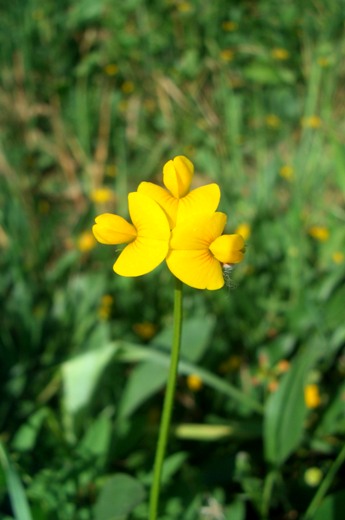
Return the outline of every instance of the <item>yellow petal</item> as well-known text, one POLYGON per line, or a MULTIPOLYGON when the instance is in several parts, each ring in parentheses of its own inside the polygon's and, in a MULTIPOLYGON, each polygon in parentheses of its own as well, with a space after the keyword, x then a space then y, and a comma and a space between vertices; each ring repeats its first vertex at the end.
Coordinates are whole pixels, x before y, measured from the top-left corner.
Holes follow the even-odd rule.
POLYGON ((159 186, 149 182, 141 182, 138 187, 137 192, 141 193, 150 197, 155 201, 162 207, 166 214, 168 218, 171 229, 175 226, 176 217, 178 205, 178 200, 174 197, 165 189, 159 186))
POLYGON ((119 256, 113 267, 114 271, 121 276, 132 277, 138 276, 146 274, 156 268, 166 257, 169 248, 168 241, 165 241, 153 238, 148 238, 138 237, 135 241, 126 246, 119 256))
POLYGON ((151 198, 141 193, 135 192, 128 195, 129 210, 132 221, 135 226, 137 231, 137 238, 127 246, 122 252, 113 266, 114 271, 118 274, 124 276, 139 276, 148 273, 158 266, 165 258, 169 249, 170 229, 167 217, 162 208, 151 198))
POLYGON ((166 261, 171 272, 179 279, 186 284, 197 289, 204 289, 213 290, 220 289, 224 284, 223 272, 220 262, 213 257, 209 250, 171 250, 168 255, 166 261))
POLYGON ((142 193, 137 192, 133 192, 128 195, 129 214, 130 212, 131 219, 136 229, 138 237, 143 238, 156 239, 168 242, 170 238, 170 227, 167 217, 165 213, 158 203, 148 196, 142 193))
POLYGON ((135 239, 137 233, 135 228, 123 218, 117 215, 106 213, 98 216, 95 220, 96 224, 93 226, 92 230, 95 237, 100 243, 107 244, 120 244, 129 242, 135 239))
POLYGON ((216 259, 223 263, 227 264, 231 264, 238 263, 243 259, 244 253, 243 254, 244 246, 244 240, 242 236, 238 234, 234 234, 230 235, 224 235, 220 236, 214 240, 210 246, 210 249, 216 259))
POLYGON ((219 212, 211 214, 195 214, 192 218, 179 223, 172 232, 172 236, 170 244, 171 249, 176 250, 208 250, 211 243, 222 233, 226 223, 226 214, 219 212))
POLYGON ((179 200, 176 222, 177 224, 190 217, 192 213, 207 213, 211 214, 215 212, 219 204, 220 198, 220 190, 217 184, 213 183, 208 185, 202 186, 193 190, 184 197, 179 200))
POLYGON ((191 161, 184 156, 178 156, 167 162, 163 168, 163 180, 164 184, 169 191, 177 199, 185 196, 189 191, 194 171, 194 167, 191 161))

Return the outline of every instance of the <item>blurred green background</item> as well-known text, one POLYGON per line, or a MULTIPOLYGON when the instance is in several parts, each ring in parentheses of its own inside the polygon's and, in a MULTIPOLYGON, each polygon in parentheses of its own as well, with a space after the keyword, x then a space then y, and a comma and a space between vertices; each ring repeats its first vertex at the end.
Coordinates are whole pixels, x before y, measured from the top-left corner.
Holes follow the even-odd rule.
POLYGON ((164 265, 143 278, 127 279, 114 275, 115 248, 96 245, 90 230, 95 216, 106 211, 127 215, 127 194, 143 180, 160 182, 163 163, 177 155, 187 155, 196 166, 195 186, 214 181, 222 188, 221 210, 229 215, 227 232, 242 232, 247 244, 245 261, 234 270, 223 290, 212 292, 185 289, 182 358, 161 505, 161 520, 341 519, 344 510, 345 360, 344 280, 345 276, 345 91, 344 0, 259 1, 99 0, 14 0, 0 3, 0 357, 0 517, 6 520, 139 520, 147 518, 147 501, 171 341, 173 280, 164 265))

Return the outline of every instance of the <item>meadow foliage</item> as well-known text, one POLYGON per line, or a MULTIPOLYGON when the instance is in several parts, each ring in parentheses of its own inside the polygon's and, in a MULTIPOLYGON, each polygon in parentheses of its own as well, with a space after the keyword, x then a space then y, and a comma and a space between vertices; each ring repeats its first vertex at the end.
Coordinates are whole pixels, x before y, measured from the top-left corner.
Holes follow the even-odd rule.
POLYGON ((185 155, 195 164, 194 188, 215 182, 221 187, 220 210, 228 215, 226 233, 241 233, 247 245, 242 264, 225 272, 226 288, 211 292, 185 287, 181 361, 160 506, 160 520, 340 520, 345 507, 345 444, 345 318, 345 131, 344 81, 345 77, 345 1, 275 1, 130 0, 125 2, 80 0, 0 2, 0 391, 0 516, 5 520, 146 520, 147 503, 171 342, 173 289, 172 277, 164 263, 144 277, 124 278, 111 271, 119 249, 97 245, 91 231, 96 215, 112 212, 127 218, 127 195, 142 182, 159 182, 164 163, 175 156, 185 155))

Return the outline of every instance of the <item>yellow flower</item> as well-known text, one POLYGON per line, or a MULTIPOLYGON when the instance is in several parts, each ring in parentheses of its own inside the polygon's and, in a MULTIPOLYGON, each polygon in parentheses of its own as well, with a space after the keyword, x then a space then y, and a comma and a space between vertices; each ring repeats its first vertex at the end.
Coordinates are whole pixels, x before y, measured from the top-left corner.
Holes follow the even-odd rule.
POLYGON ((335 251, 332 255, 332 259, 334 263, 338 264, 342 264, 344 262, 345 256, 343 252, 339 251, 335 251))
POLYGON ((117 65, 113 63, 109 63, 111 64, 107 64, 104 68, 104 71, 106 75, 110 76, 114 76, 118 73, 119 69, 117 65))
POLYGON ((322 56, 320 56, 317 60, 318 63, 320 67, 325 68, 329 67, 331 63, 331 61, 328 57, 322 56))
POLYGON ((113 191, 110 189, 106 187, 102 187, 96 189, 91 192, 91 196, 90 197, 93 202, 97 204, 101 204, 109 202, 113 200, 115 195, 113 191))
POLYGON ((93 227, 94 236, 100 243, 112 245, 123 244, 128 244, 123 250, 114 264, 113 268, 116 273, 122 276, 140 276, 153 270, 164 260, 168 252, 170 233, 169 223, 163 209, 153 200, 144 194, 136 192, 128 195, 129 212, 133 225, 120 216, 106 213, 96 217, 96 223, 93 227))
POLYGON ((106 294, 102 296, 100 308, 99 307, 98 313, 99 317, 103 320, 107 320, 109 317, 111 312, 111 308, 113 303, 113 298, 110 294, 106 294))
POLYGON ((184 156, 178 156, 164 164, 163 172, 163 182, 167 190, 150 182, 141 182, 137 191, 150 197, 158 203, 164 210, 168 217, 171 228, 177 223, 189 218, 193 213, 202 211, 206 213, 212 213, 217 209, 220 198, 220 191, 217 184, 211 184, 197 188, 191 191, 190 188, 194 172, 194 167, 191 161, 184 156))
POLYGON ((188 2, 184 1, 177 3, 177 7, 178 11, 182 12, 183 13, 188 13, 192 11, 193 9, 192 5, 188 2))
POLYGON ((236 22, 232 21, 224 21, 221 25, 221 26, 224 31, 231 32, 236 30, 238 26, 238 25, 236 22))
POLYGON ((133 328, 136 334, 140 337, 145 340, 148 340, 152 338, 155 334, 157 330, 157 326, 150 322, 143 322, 141 323, 137 323, 133 325, 133 328))
POLYGON ((251 233, 251 228, 249 224, 247 223, 240 223, 235 231, 235 233, 241 235, 245 241, 246 240, 249 238, 249 237, 251 233))
POLYGON ((220 57, 223 61, 228 62, 232 61, 234 57, 234 51, 230 49, 225 49, 220 52, 220 57))
POLYGON ((96 243, 96 241, 93 235, 90 231, 85 231, 78 237, 77 241, 77 245, 78 249, 82 252, 87 252, 91 250, 95 247, 96 243))
POLYGON ((233 355, 221 363, 219 367, 219 371, 222 373, 226 373, 238 370, 240 367, 242 362, 242 358, 237 355, 233 355))
POLYGON ((318 486, 322 479, 323 475, 323 474, 320 468, 315 467, 311 467, 306 470, 304 474, 304 479, 307 485, 311 486, 309 487, 314 487, 318 486))
POLYGON ((169 269, 178 279, 190 286, 199 289, 217 290, 224 286, 223 264, 232 264, 240 262, 243 258, 244 241, 242 236, 237 234, 227 235, 222 235, 227 218, 224 213, 217 212, 212 214, 196 214, 178 224, 172 231, 172 237, 170 243, 170 250, 166 260, 169 269))
POLYGON ((289 181, 293 179, 294 174, 294 170, 292 166, 288 165, 284 165, 280 168, 279 172, 280 176, 284 178, 289 181))
POLYGON ((321 399, 318 385, 314 384, 308 384, 304 389, 304 398, 306 406, 311 409, 316 408, 320 405, 321 401, 321 399))
POLYGON ((308 128, 317 129, 321 127, 322 123, 322 121, 320 117, 316 115, 311 115, 313 116, 310 116, 302 118, 301 122, 303 127, 308 128))
POLYGON ((288 59, 289 57, 289 53, 286 49, 280 48, 276 48, 272 50, 271 53, 274 59, 280 60, 283 61, 288 59))
POLYGON ((129 81, 125 81, 121 86, 121 89, 123 93, 128 94, 132 93, 135 89, 134 83, 133 82, 128 80, 129 81))
POLYGON ((312 226, 308 231, 309 235, 313 238, 319 241, 327 241, 329 238, 329 229, 323 226, 312 226))
POLYGON ((109 164, 105 166, 105 175, 109 176, 110 177, 115 177, 117 174, 117 168, 115 164, 109 164))
POLYGON ((265 121, 266 125, 271 128, 277 128, 280 126, 281 122, 280 118, 274 114, 270 114, 266 116, 265 121))
POLYGON ((190 374, 187 378, 187 385, 190 390, 196 392, 200 390, 202 388, 203 384, 202 380, 198 375, 194 374, 190 374))

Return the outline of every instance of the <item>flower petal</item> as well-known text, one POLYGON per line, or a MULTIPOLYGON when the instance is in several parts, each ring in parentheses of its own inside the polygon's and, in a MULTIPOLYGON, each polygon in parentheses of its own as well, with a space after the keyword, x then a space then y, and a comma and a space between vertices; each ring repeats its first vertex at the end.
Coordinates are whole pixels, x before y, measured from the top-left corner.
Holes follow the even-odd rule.
POLYGON ((202 186, 193 190, 184 197, 180 199, 177 212, 177 223, 181 222, 187 218, 189 218, 192 213, 207 213, 211 214, 215 212, 219 204, 220 198, 220 190, 217 184, 213 183, 208 185, 202 186))
POLYGON ((163 209, 167 215, 171 229, 175 226, 176 217, 178 205, 178 199, 172 196, 169 191, 159 186, 149 182, 141 182, 138 187, 137 192, 141 193, 148 196, 158 203, 163 209))
POLYGON ((226 264, 230 264, 239 263, 243 258, 244 254, 243 252, 245 243, 243 237, 238 234, 233 234, 229 235, 224 235, 220 236, 213 241, 209 248, 217 260, 221 262, 226 264))
POLYGON ((204 289, 213 290, 220 289, 224 284, 223 272, 220 262, 214 258, 212 254, 207 250, 171 250, 168 255, 166 261, 171 272, 179 279, 186 284, 197 289, 204 289))
POLYGON ((112 269, 119 275, 128 277, 144 275, 156 268, 165 258, 168 252, 169 246, 168 241, 164 241, 156 238, 138 237, 135 241, 126 246, 119 256, 112 269))
POLYGON ((178 199, 185 196, 189 191, 194 171, 194 167, 191 161, 184 156, 178 156, 167 162, 163 168, 163 182, 166 187, 174 197, 178 199))
POLYGON ((130 212, 131 219, 137 231, 137 236, 142 238, 157 239, 168 243, 170 236, 170 228, 167 216, 158 203, 148 196, 142 193, 133 192, 128 195, 129 214, 130 212))
POLYGON ((196 214, 190 219, 181 222, 173 229, 170 244, 171 249, 176 250, 208 250, 210 245, 222 232, 225 226, 227 217, 224 213, 218 212, 211 215, 207 214, 196 214))
POLYGON ((96 224, 93 226, 92 230, 95 237, 100 243, 107 244, 120 244, 130 242, 134 240, 137 234, 135 227, 129 223, 123 218, 120 216, 108 213, 97 216, 95 220, 96 224))

